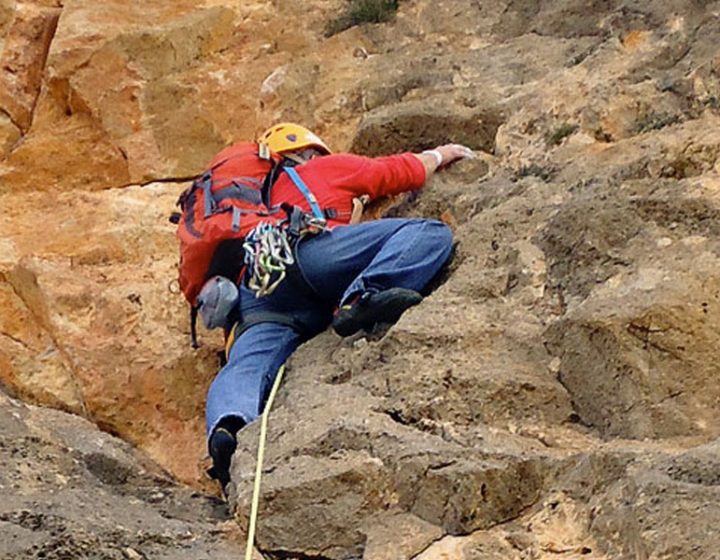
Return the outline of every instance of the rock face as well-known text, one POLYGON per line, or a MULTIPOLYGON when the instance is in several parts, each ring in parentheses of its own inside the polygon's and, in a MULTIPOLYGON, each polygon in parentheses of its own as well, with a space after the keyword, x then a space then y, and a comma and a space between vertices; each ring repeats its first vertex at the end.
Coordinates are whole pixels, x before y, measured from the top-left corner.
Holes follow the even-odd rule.
POLYGON ((65 413, 26 405, 0 394, 0 462, 2 466, 0 520, 0 557, 10 559, 112 558, 117 559, 158 558, 221 559, 238 558, 241 550, 237 528, 227 521, 220 502, 174 486, 169 478, 136 452, 129 444, 101 432, 91 422, 65 413))
MULTIPOLYGON (((473 147, 479 157, 438 173, 420 194, 379 203, 373 212, 441 218, 453 227, 458 243, 455 257, 434 292, 393 326, 347 341, 325 332, 293 355, 270 419, 257 537, 259 553, 274 559, 438 560, 588 558, 715 558, 718 544, 720 435, 718 368, 720 293, 720 33, 718 2, 472 2, 465 0, 400 2, 394 22, 357 26, 327 38, 324 31, 346 1, 304 2, 302 11, 280 2, 117 2, 0 0, 0 383, 13 397, 66 412, 44 410, 0 398, 3 469, 2 557, 23 558, 57 557, 164 558, 239 557, 240 546, 207 499, 189 495, 95 426, 122 437, 181 482, 206 491, 203 403, 222 341, 215 333, 203 333, 200 351, 189 348, 186 309, 177 291, 174 228, 167 220, 179 193, 217 150, 280 120, 296 120, 314 129, 336 149, 376 155, 458 141, 473 147)), ((259 427, 253 424, 241 433, 230 499, 240 533, 247 527, 259 427)))

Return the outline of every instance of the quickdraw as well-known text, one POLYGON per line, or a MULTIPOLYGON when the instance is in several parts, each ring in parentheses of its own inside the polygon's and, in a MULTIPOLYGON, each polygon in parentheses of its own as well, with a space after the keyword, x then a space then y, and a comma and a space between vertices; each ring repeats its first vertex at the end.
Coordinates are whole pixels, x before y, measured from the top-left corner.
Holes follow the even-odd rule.
POLYGON ((245 257, 245 262, 248 272, 248 287, 256 292, 256 298, 271 294, 285 278, 287 273, 287 267, 294 265, 295 261, 291 244, 285 229, 270 223, 262 222, 247 235, 244 243, 245 257))
POLYGON ((288 167, 283 169, 306 200, 312 213, 303 212, 300 208, 287 205, 280 205, 287 214, 287 219, 277 225, 269 222, 262 222, 247 234, 243 245, 245 252, 245 263, 248 277, 247 286, 254 291, 258 298, 271 294, 287 276, 288 267, 295 266, 293 248, 305 235, 318 233, 327 230, 327 222, 325 214, 321 209, 316 198, 293 167, 288 167))
POLYGON ((296 264, 293 249, 297 242, 305 236, 311 234, 316 234, 326 229, 326 222, 303 213, 300 227, 290 225, 296 221, 291 218, 278 224, 263 222, 257 226, 246 236, 244 244, 245 256, 244 261, 247 268, 247 287, 254 291, 257 298, 271 294, 282 282, 287 276, 288 268, 296 264))

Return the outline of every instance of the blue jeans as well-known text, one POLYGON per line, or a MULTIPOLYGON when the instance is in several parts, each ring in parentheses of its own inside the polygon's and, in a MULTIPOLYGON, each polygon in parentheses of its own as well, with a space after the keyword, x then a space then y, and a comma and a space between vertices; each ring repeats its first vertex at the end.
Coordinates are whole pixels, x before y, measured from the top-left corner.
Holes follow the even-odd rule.
POLYGON ((240 306, 244 320, 250 320, 255 313, 279 313, 300 325, 301 329, 275 322, 262 322, 249 327, 234 342, 225 365, 212 382, 207 396, 206 425, 209 436, 221 420, 228 417, 238 417, 247 424, 261 415, 279 369, 300 343, 323 331, 330 324, 334 308, 364 291, 378 291, 399 286, 421 292, 440 270, 449 257, 452 246, 452 233, 446 225, 435 220, 415 219, 384 219, 339 227, 303 240, 298 247, 298 262, 305 277, 316 293, 315 298, 287 279, 270 295, 258 298, 243 285, 240 290, 240 306))

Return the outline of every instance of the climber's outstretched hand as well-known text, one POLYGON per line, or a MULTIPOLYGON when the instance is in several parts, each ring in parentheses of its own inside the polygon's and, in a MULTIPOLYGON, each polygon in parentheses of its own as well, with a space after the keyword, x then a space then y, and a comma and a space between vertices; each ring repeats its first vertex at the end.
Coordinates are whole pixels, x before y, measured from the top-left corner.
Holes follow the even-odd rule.
POLYGON ((445 167, 461 159, 471 159, 476 157, 474 152, 469 148, 460 144, 445 144, 430 150, 426 150, 418 154, 414 154, 424 165, 426 172, 426 180, 430 178, 436 171, 445 167))
POLYGON ((460 144, 447 144, 434 148, 442 155, 442 162, 439 167, 444 167, 452 163, 461 159, 472 159, 476 157, 475 153, 469 148, 460 144))

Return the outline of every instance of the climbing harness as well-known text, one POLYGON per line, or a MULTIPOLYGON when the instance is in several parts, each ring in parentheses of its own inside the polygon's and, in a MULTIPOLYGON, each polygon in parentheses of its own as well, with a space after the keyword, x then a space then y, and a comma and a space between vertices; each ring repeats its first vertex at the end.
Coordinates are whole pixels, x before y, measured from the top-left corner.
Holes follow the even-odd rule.
POLYGON ((285 278, 287 273, 287 267, 295 264, 292 248, 286 230, 271 223, 262 222, 247 235, 243 245, 245 252, 245 263, 247 267, 248 281, 248 287, 253 290, 258 298, 272 293, 285 278))
POLYGON ((288 167, 284 170, 304 197, 311 209, 312 214, 308 214, 298 207, 287 205, 280 206, 287 213, 287 218, 279 223, 263 221, 247 234, 243 245, 245 252, 244 262, 247 268, 247 285, 258 298, 271 294, 282 282, 288 274, 290 267, 297 266, 293 252, 294 248, 303 237, 325 231, 327 222, 326 215, 321 209, 316 198, 293 167, 288 167))
POLYGON ((279 370, 273 385, 264 411, 261 417, 260 435, 253 492, 250 515, 245 560, 252 560, 257 517, 258 513, 263 459, 266 439, 268 419, 273 402, 285 370, 284 363, 279 370))
POLYGON ((246 237, 244 245, 244 262, 246 266, 247 287, 254 291, 257 298, 271 294, 298 265, 294 254, 294 250, 300 240, 307 235, 313 235, 326 229, 325 220, 319 221, 309 216, 296 207, 289 211, 289 218, 278 224, 264 222, 255 227, 246 237))

